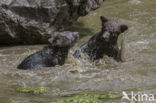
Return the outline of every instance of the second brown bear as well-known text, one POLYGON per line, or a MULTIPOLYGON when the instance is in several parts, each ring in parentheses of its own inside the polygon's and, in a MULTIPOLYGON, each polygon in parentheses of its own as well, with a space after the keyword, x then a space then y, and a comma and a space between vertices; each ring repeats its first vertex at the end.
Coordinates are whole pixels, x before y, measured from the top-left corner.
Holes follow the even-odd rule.
POLYGON ((99 60, 101 57, 102 59, 104 55, 106 55, 113 58, 118 61, 120 60, 120 51, 117 45, 118 36, 122 33, 126 31, 128 28, 128 26, 126 25, 121 25, 117 23, 117 22, 113 20, 109 20, 106 18, 102 16, 101 17, 102 27, 100 32, 96 34, 92 37, 91 38, 90 40, 85 43, 77 50, 75 52, 73 55, 76 59, 77 58, 81 57, 81 53, 83 53, 88 59, 92 61, 99 60))

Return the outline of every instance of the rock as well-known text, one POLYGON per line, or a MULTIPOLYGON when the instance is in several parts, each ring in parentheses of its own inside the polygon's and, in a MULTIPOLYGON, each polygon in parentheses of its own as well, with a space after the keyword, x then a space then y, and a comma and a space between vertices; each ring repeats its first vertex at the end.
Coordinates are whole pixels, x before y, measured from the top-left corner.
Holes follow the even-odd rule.
POLYGON ((86 15, 89 11, 97 9, 102 4, 104 0, 0 0, 0 44, 32 44, 45 43, 47 42, 47 38, 49 38, 53 32, 57 31, 62 30, 70 25, 75 21, 79 18, 78 17, 86 15))

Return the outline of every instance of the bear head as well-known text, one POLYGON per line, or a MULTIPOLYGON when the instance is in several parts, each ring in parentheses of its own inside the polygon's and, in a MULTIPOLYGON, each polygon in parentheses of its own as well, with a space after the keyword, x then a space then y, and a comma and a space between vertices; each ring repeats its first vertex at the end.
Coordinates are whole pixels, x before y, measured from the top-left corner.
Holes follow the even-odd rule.
POLYGON ((79 33, 78 32, 74 32, 66 31, 64 32, 55 32, 50 39, 48 39, 49 42, 51 46, 56 47, 69 47, 73 46, 79 37, 79 33))
POLYGON ((107 42, 115 44, 117 43, 118 36, 122 33, 126 31, 128 28, 128 26, 123 24, 119 24, 119 23, 113 20, 109 20, 103 16, 100 17, 102 23, 101 34, 100 36, 102 36, 102 40, 103 39, 107 42))

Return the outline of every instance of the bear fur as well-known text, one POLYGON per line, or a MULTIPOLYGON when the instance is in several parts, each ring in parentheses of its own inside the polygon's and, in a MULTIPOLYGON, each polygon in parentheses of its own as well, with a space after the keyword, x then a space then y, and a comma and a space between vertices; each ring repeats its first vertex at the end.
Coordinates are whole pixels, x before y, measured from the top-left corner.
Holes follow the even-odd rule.
POLYGON ((128 28, 128 26, 126 25, 121 25, 115 21, 113 20, 109 20, 106 18, 102 16, 101 17, 102 27, 100 32, 91 37, 91 39, 85 43, 77 50, 75 52, 73 55, 75 58, 79 58, 83 55, 80 54, 82 53, 91 61, 99 60, 99 59, 103 58, 104 55, 106 55, 113 58, 118 61, 120 60, 120 51, 117 45, 118 36, 122 33, 126 31, 128 28))
POLYGON ((57 32, 48 40, 49 42, 48 46, 45 46, 43 49, 43 50, 37 52, 29 56, 25 59, 24 60, 21 64, 19 64, 17 68, 20 69, 26 70, 29 69, 38 69, 42 67, 52 67, 56 65, 63 65, 65 63, 66 57, 67 59, 69 49, 72 47, 78 38, 79 37, 78 32, 72 32, 67 31, 63 32, 57 32))

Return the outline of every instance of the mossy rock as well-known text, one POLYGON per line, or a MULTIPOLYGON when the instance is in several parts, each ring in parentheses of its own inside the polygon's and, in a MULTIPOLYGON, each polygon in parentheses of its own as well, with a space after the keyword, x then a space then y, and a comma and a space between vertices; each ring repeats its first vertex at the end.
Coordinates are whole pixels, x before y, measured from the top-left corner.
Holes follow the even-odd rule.
MULTIPOLYGON (((114 99, 122 97, 120 95, 112 94, 100 95, 102 94, 79 94, 77 95, 76 95, 72 97, 66 98, 68 99, 61 100, 57 100, 56 103, 103 103, 101 99, 114 99)), ((63 96, 66 97, 68 96, 63 96)))
POLYGON ((18 92, 25 93, 38 94, 42 94, 46 92, 47 90, 47 88, 46 87, 42 87, 32 88, 26 88, 21 86, 16 89, 18 92))

